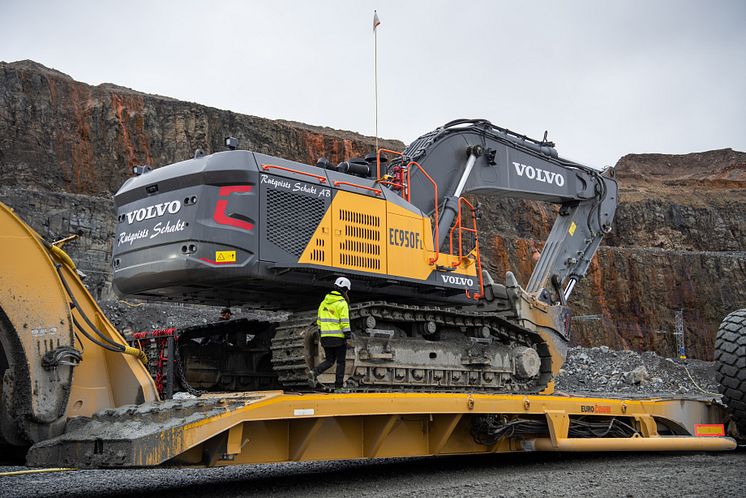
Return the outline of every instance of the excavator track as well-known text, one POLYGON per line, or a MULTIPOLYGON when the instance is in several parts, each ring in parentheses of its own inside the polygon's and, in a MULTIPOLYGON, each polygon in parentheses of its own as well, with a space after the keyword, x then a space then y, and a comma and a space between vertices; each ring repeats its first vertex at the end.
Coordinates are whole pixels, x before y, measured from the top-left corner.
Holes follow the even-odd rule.
MULTIPOLYGON (((348 341, 346 377, 346 389, 352 392, 398 392, 402 391, 453 392, 537 393, 544 389, 551 378, 551 358, 548 347, 536 333, 521 328, 494 313, 475 312, 429 306, 414 306, 377 301, 350 305, 352 336, 348 341), (532 367, 521 366, 521 357, 535 358, 538 363, 532 367)), ((271 342, 273 368, 283 389, 290 391, 309 390, 308 372, 320 360, 315 312, 302 312, 290 316, 287 321, 279 325, 271 342)))

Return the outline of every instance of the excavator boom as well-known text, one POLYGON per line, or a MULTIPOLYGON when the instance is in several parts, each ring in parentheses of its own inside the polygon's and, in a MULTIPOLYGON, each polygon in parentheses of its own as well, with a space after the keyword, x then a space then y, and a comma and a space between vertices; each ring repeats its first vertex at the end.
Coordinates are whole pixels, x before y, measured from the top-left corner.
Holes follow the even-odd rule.
MULTIPOLYGON (((450 227, 457 215, 459 198, 464 194, 470 193, 535 200, 559 205, 558 215, 526 289, 530 293, 538 295, 545 287, 555 294, 554 302, 565 303, 576 282, 584 277, 603 236, 610 231, 618 202, 617 187, 613 167, 600 171, 559 157, 552 142, 535 140, 496 126, 485 120, 461 120, 451 122, 415 140, 403 153, 404 162, 417 162, 433 179, 444 196, 438 203, 443 208, 439 211, 440 227, 450 227)), ((435 208, 428 184, 417 169, 412 175, 410 190, 412 203, 430 214, 435 208)), ((440 246, 445 243, 446 230, 440 230, 440 246)))

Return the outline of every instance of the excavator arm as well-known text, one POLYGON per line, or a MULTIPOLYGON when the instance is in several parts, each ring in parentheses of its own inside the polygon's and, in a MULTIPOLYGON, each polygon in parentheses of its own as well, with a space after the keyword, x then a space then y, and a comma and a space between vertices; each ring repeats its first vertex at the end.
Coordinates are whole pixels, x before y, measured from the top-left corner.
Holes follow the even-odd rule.
POLYGON ((552 142, 535 140, 496 126, 485 120, 461 120, 451 122, 417 139, 403 152, 402 164, 415 162, 421 166, 412 170, 408 187, 412 203, 426 212, 434 213, 436 204, 433 200, 432 187, 419 171, 426 170, 438 186, 438 192, 444 194, 438 201, 438 247, 443 246, 457 214, 459 199, 463 194, 475 193, 542 201, 559 205, 557 218, 525 290, 548 304, 565 304, 576 282, 584 277, 603 236, 610 231, 618 200, 613 167, 600 171, 559 157, 552 142))

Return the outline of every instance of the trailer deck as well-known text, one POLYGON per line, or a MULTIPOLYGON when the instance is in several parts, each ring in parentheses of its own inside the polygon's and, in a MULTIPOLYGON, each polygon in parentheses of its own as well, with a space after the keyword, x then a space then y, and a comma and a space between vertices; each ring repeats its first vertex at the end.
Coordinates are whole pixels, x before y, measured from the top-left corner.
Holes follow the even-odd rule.
POLYGON ((367 393, 363 394, 325 393, 286 393, 279 391, 215 393, 192 399, 153 402, 100 411, 89 419, 72 419, 63 435, 33 445, 27 456, 29 466, 105 467, 139 467, 165 464, 214 466, 295 461, 352 459, 538 451, 718 451, 736 449, 736 441, 727 436, 727 413, 717 400, 648 398, 644 399, 587 397, 568 395, 511 395, 416 393, 367 393), (474 433, 476 420, 522 424, 533 429, 499 437, 492 444, 478 443, 474 433), (572 437, 573 427, 588 421, 631 428, 630 437, 611 437, 613 433, 595 431, 591 437, 572 437))

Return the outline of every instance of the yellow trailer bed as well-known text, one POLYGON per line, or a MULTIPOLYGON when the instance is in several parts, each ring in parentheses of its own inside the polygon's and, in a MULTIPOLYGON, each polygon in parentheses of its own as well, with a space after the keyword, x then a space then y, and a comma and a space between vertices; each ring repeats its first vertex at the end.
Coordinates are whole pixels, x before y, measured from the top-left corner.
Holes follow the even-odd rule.
POLYGON ((724 407, 712 401, 673 399, 615 399, 566 396, 402 393, 398 394, 289 394, 274 392, 227 393, 186 400, 173 400, 127 406, 105 411, 58 437, 35 444, 28 453, 29 465, 85 467, 152 466, 165 463, 184 464, 225 465, 298 461, 537 451, 718 451, 735 449, 736 441, 724 436, 726 415, 724 407), (491 445, 477 443, 473 434, 475 417, 486 415, 531 421, 537 433, 503 438, 491 445), (569 429, 575 422, 590 419, 600 422, 618 420, 635 428, 632 437, 570 437, 569 429))

